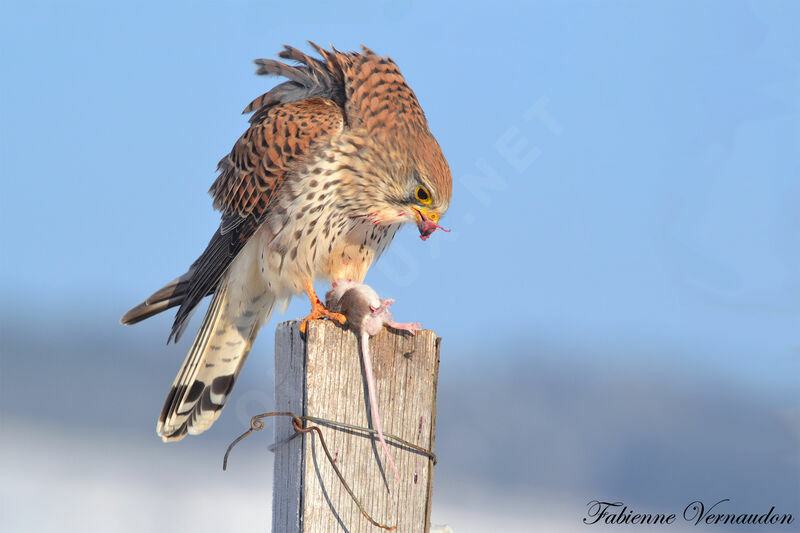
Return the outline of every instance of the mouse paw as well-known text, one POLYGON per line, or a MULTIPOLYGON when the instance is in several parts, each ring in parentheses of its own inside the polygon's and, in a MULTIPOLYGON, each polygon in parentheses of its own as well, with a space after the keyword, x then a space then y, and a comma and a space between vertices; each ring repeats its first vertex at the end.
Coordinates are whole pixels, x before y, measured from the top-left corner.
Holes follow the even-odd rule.
POLYGON ((392 322, 388 322, 386 325, 389 327, 394 329, 407 331, 413 334, 417 331, 421 329, 421 323, 414 323, 410 322, 404 323, 392 322))
POLYGON ((390 306, 396 301, 393 299, 386 299, 381 301, 380 306, 376 307, 370 306, 370 309, 374 315, 384 314, 388 312, 390 306))

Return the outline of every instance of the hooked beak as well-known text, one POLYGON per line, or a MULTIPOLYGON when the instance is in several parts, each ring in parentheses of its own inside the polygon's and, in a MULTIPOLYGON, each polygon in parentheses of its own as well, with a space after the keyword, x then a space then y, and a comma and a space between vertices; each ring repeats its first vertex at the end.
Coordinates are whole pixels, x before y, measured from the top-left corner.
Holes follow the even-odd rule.
POLYGON ((420 237, 423 241, 428 239, 437 229, 441 229, 443 231, 448 232, 450 231, 438 225, 437 223, 440 217, 439 213, 434 212, 424 208, 417 208, 413 208, 417 215, 417 223, 420 234, 420 237))

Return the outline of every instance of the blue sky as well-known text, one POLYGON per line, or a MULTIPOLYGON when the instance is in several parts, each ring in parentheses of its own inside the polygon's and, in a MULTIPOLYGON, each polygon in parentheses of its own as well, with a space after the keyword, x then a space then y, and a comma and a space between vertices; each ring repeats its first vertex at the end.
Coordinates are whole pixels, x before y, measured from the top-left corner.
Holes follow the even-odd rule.
MULTIPOLYGON (((26 428, 59 401, 62 447, 82 467, 66 483, 87 473, 120 510, 144 493, 159 494, 158 472, 181 478, 187 466, 172 459, 187 450, 217 458, 208 447, 236 434, 265 392, 264 376, 271 372, 274 324, 307 313, 303 298, 264 328, 228 409, 208 437, 165 448, 153 436, 154 418, 192 335, 176 347, 163 347, 172 317, 166 314, 130 329, 117 325, 122 312, 189 267, 220 222, 207 194, 217 163, 247 126, 240 109, 278 80, 254 76, 253 58, 274 57, 284 43, 303 47, 306 38, 345 50, 365 45, 396 60, 415 92, 454 172, 454 202, 441 224, 453 230, 422 242, 411 228, 403 231, 366 279, 382 296, 395 298, 394 314, 399 321, 419 321, 443 337, 437 452, 446 459, 436 472, 443 507, 470 524, 466 483, 541 490, 580 502, 599 497, 639 498, 658 512, 664 502, 681 502, 687 485, 723 499, 729 489, 754 505, 797 501, 800 422, 800 210, 800 37, 800 4, 793 2, 626 2, 438 3, 381 1, 329 3, 193 3, 5 2, 0 10, 0 155, 4 163, 0 216, 3 222, 0 291, 2 295, 4 416, 26 428), (83 429, 99 429, 112 440, 125 431, 126 459, 153 465, 105 490, 109 477, 83 449, 83 429), (526 435, 500 459, 490 453, 504 443, 475 420, 488 420, 501 402, 500 416, 526 435)), ((17 487, 60 486, 20 466, 17 487)), ((546 518, 551 499, 514 507, 546 518)), ((39 505, 40 489, 32 489, 20 523, 39 505)), ((140 504, 151 510, 169 494, 140 504)), ((82 530, 83 512, 75 511, 75 530, 82 530)))

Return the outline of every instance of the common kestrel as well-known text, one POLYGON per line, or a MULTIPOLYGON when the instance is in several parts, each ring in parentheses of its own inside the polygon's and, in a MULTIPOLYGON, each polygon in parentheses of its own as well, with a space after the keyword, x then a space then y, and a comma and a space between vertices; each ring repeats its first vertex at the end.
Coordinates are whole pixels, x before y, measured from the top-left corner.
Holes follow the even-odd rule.
POLYGON ((280 75, 288 79, 248 104, 243 113, 254 112, 248 128, 218 165, 219 175, 209 190, 222 217, 221 224, 208 245, 189 270, 125 314, 120 321, 129 326, 174 306, 179 306, 169 339, 177 342, 188 323, 190 315, 205 296, 214 295, 198 333, 166 399, 156 430, 165 442, 204 432, 218 418, 260 328, 267 322, 276 304, 285 308, 293 295, 307 291, 313 308, 307 319, 326 317, 344 321, 344 316, 327 311, 314 293, 314 279, 361 281, 404 223, 415 222, 423 240, 432 235, 451 200, 451 172, 413 91, 409 88, 394 61, 362 47, 362 53, 327 51, 311 43, 322 59, 311 57, 287 45, 278 56, 298 63, 294 66, 270 59, 256 60, 258 74, 280 75))

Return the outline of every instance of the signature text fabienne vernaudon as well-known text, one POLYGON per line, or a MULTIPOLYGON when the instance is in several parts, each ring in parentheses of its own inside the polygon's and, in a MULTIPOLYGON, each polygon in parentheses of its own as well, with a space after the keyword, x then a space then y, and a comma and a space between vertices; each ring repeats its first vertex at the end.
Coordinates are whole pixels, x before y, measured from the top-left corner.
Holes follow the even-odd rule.
POLYGON ((583 518, 583 522, 588 525, 599 524, 624 525, 670 525, 676 522, 689 523, 696 526, 705 525, 735 524, 744 525, 788 525, 794 522, 793 514, 777 512, 774 506, 760 512, 746 512, 739 510, 731 510, 730 499, 722 499, 709 506, 700 500, 691 501, 680 513, 640 513, 635 511, 622 502, 612 502, 593 500, 588 503, 587 515, 583 518))

